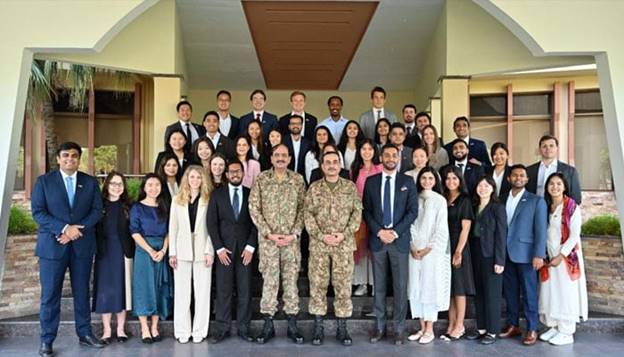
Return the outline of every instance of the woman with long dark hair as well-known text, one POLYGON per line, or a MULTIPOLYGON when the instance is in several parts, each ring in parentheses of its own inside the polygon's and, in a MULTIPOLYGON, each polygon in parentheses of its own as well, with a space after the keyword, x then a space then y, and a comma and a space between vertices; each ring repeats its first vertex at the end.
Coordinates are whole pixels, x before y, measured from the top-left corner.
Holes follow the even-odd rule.
POLYGON ((252 155, 253 159, 258 160, 265 155, 265 143, 262 135, 263 129, 261 123, 253 121, 248 124, 246 135, 250 138, 251 144, 252 155))
POLYGON ((251 139, 247 136, 238 136, 235 141, 235 148, 237 157, 239 161, 243 164, 245 177, 244 175, 242 183, 243 187, 251 188, 256 178, 260 173, 261 170, 259 162, 253 158, 251 147, 251 139))
POLYGON ((171 272, 167 264, 168 232, 168 208, 165 204, 162 193, 164 184, 155 173, 149 173, 143 178, 140 188, 138 202, 133 205, 130 211, 130 232, 137 246, 135 253, 133 272, 132 297, 134 314, 140 318, 142 341, 146 343, 160 342, 162 338, 158 330, 159 319, 165 319, 171 314, 173 289, 171 272), (148 323, 148 317, 151 321, 151 329, 148 323))
POLYGON ((156 157, 154 172, 157 172, 160 163, 165 155, 169 156, 173 155, 177 160, 180 168, 178 171, 177 180, 179 183, 184 170, 192 161, 190 153, 187 152, 186 146, 187 140, 186 135, 183 130, 178 128, 171 131, 166 139, 165 150, 160 152, 156 157))
MULTIPOLYGON (((352 164, 350 173, 351 179, 356 185, 356 189, 361 200, 363 195, 366 179, 371 176, 383 171, 383 167, 380 163, 377 147, 371 139, 365 138, 358 146, 356 157, 352 164)), ((359 228, 355 234, 356 248, 354 255, 355 264, 353 282, 357 287, 354 292, 354 296, 362 296, 368 293, 368 285, 373 285, 372 261, 368 247, 368 229, 363 218, 359 228)))
POLYGON ((386 144, 389 143, 389 136, 391 124, 389 120, 385 118, 380 118, 377 122, 375 126, 374 142, 377 144, 379 152, 381 152, 381 148, 386 144))
POLYGON ((116 313, 117 323, 117 342, 125 342, 129 339, 125 332, 126 310, 131 310, 131 302, 129 298, 131 294, 130 275, 135 248, 135 244, 128 230, 128 219, 131 202, 128 195, 125 175, 112 170, 107 176, 104 182, 102 191, 103 207, 103 215, 96 227, 96 233, 97 251, 95 259, 93 303, 92 311, 102 314, 103 333, 101 341, 106 344, 110 344, 112 333, 111 326, 112 314, 116 313))
POLYGON ((502 199, 506 199, 510 191, 511 187, 507 179, 510 173, 510 167, 508 163, 509 151, 505 143, 497 142, 491 146, 490 154, 493 162, 493 166, 485 168, 487 174, 492 177, 496 185, 496 195, 502 199))
POLYGON ((155 173, 160 178, 163 183, 162 194, 166 207, 169 207, 171 202, 172 197, 176 195, 179 189, 179 178, 181 178, 180 172, 182 169, 177 158, 172 153, 166 153, 161 158, 155 173))
POLYGON ((282 143, 283 139, 282 134, 279 129, 275 128, 269 132, 268 141, 265 145, 263 155, 260 156, 259 160, 261 167, 261 171, 269 170, 272 166, 270 158, 273 148, 282 143))
POLYGON ((449 234, 451 250, 451 300, 449 310, 449 324, 446 334, 440 337, 446 341, 455 341, 460 339, 465 333, 464 321, 466 308, 466 296, 475 294, 474 280, 470 252, 467 246, 469 234, 474 216, 472 210, 471 200, 465 192, 467 192, 461 171, 458 167, 447 165, 442 169, 441 176, 443 184, 444 195, 447 201, 449 234))
MULTIPOLYGON (((315 131, 313 143, 312 148, 305 156, 304 162, 305 166, 306 181, 309 185, 311 176, 313 170, 319 167, 320 158, 323 152, 323 149, 326 144, 335 144, 333 137, 330 131, 327 127, 323 126, 318 126, 315 131)), ((344 167, 344 159, 341 153, 337 152, 339 153, 341 163, 341 167, 344 167)))
POLYGON ((337 146, 339 151, 341 152, 344 158, 344 168, 350 168, 355 158, 357 151, 358 146, 362 141, 365 137, 358 122, 353 120, 349 120, 346 124, 344 128, 339 142, 337 146))
MULTIPOLYGON (((428 165, 428 154, 425 148, 421 147, 415 147, 412 152, 412 159, 413 169, 406 171, 405 174, 412 177, 418 186, 417 178, 420 171, 428 165)), ((436 173, 437 175, 437 170, 436 173)))
POLYGON ((212 142, 209 138, 204 136, 200 138, 195 141, 192 147, 192 152, 193 164, 202 166, 207 174, 209 171, 209 165, 210 157, 215 153, 215 149, 212 142))
POLYGON ((548 326, 549 330, 540 335, 540 339, 554 345, 564 345, 573 343, 576 323, 587 320, 588 312, 588 303, 584 262, 581 244, 580 235, 582 221, 581 214, 581 208, 569 194, 569 185, 563 174, 557 172, 550 175, 545 184, 545 199, 549 209, 547 238, 546 249, 548 258, 547 263, 540 270, 539 312, 541 322, 548 326))

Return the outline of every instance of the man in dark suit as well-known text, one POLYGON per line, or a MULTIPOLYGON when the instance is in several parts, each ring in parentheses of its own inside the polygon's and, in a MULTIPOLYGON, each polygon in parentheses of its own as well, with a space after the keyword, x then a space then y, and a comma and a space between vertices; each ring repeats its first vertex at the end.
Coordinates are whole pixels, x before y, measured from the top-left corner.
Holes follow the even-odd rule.
POLYGON ((220 133, 219 128, 219 114, 214 111, 208 111, 204 116, 203 120, 203 124, 206 130, 206 135, 211 141, 214 147, 216 152, 223 154, 227 159, 231 159, 236 157, 235 145, 233 140, 224 135, 220 133))
POLYGON ((517 336, 521 334, 519 327, 520 296, 523 295, 524 311, 527 322, 527 332, 523 340, 524 345, 533 345, 537 341, 538 315, 538 282, 537 271, 543 266, 546 253, 547 225, 547 209, 545 201, 540 197, 525 190, 528 178, 526 168, 522 165, 513 165, 508 179, 511 185, 511 190, 506 201, 506 210, 508 227, 507 240, 507 255, 503 278, 503 293, 506 301, 507 311, 507 325, 499 336, 504 338, 517 336))
POLYGON ((286 114, 279 119, 279 126, 283 136, 287 136, 290 132, 289 128, 290 122, 290 117, 297 114, 303 118, 303 123, 301 131, 301 135, 310 141, 312 141, 314 132, 317 125, 317 118, 314 116, 304 111, 306 98, 305 93, 301 91, 293 91, 290 96, 291 109, 291 113, 286 114))
POLYGON ((403 108, 402 112, 404 125, 406 130, 405 141, 405 145, 413 149, 422 145, 421 138, 419 134, 419 130, 417 128, 416 118, 417 112, 415 105, 411 104, 406 104, 403 108))
POLYGON ((293 158, 288 166, 288 169, 296 172, 305 177, 305 156, 312 146, 311 141, 301 135, 301 131, 303 118, 299 115, 292 115, 289 119, 289 123, 288 127, 289 133, 284 136, 283 142, 288 148, 291 157, 293 158))
POLYGON ((370 343, 376 343, 386 335, 386 282, 389 264, 392 274, 392 279, 394 302, 394 336, 395 344, 403 344, 405 337, 405 321, 407 309, 407 295, 408 263, 411 237, 409 228, 418 216, 418 196, 413 179, 407 175, 397 172, 397 167, 399 159, 399 150, 393 144, 387 144, 382 149, 383 172, 370 177, 366 182, 363 195, 364 217, 369 229, 369 246, 373 256, 373 272, 375 284, 374 309, 376 320, 375 328, 370 337, 370 343))
POLYGON ((89 297, 89 285, 93 258, 96 250, 95 228, 101 216, 103 207, 98 183, 95 178, 78 171, 82 148, 74 142, 67 142, 60 145, 56 155, 59 169, 38 177, 32 193, 32 214, 39 227, 35 254, 39 257, 41 296, 40 312, 41 338, 39 356, 53 356, 53 343, 56 337, 60 320, 61 297, 65 272, 69 267, 74 305, 75 328, 81 345, 99 348, 105 347, 92 333, 89 297))
POLYGON ((400 158, 399 165, 397 169, 399 172, 403 173, 413 168, 412 155, 413 148, 404 145, 406 135, 405 126, 401 123, 393 123, 390 128, 389 137, 389 141, 399 149, 399 154, 400 158))
MULTIPOLYGON (((478 180, 485 172, 483 167, 473 163, 468 160, 469 155, 468 151, 468 147, 466 143, 463 139, 456 139, 450 143, 452 156, 450 161, 454 162, 446 166, 457 166, 462 172, 468 193, 472 196, 475 191, 478 180)), ((442 171, 441 167, 440 171, 442 171)))
POLYGON ((238 136, 239 132, 239 124, 240 120, 236 117, 230 113, 231 97, 231 93, 226 90, 220 90, 217 94, 217 111, 219 115, 219 131, 224 135, 228 137, 233 140, 238 136))
POLYGON ((185 100, 181 100, 176 106, 177 115, 179 120, 166 128, 164 138, 164 146, 167 147, 167 140, 171 132, 176 129, 180 129, 185 133, 187 140, 185 151, 190 153, 194 141, 204 136, 206 131, 202 126, 191 121, 192 113, 192 107, 191 103, 185 100))
POLYGON ((250 122, 257 121, 261 123, 263 134, 263 140, 268 142, 268 135, 272 129, 279 129, 279 126, 277 116, 264 110, 266 103, 266 96, 263 90, 257 89, 251 93, 250 98, 253 110, 240 118, 239 131, 239 135, 243 135, 247 134, 247 128, 250 122))
POLYGON ((257 244, 257 230, 250 217, 248 207, 248 201, 250 190, 242 186, 242 179, 244 175, 244 167, 240 161, 234 159, 228 163, 226 170, 227 184, 214 191, 210 200, 207 217, 207 225, 212 243, 218 258, 215 263, 216 273, 216 308, 215 314, 216 324, 215 331, 210 339, 210 343, 218 343, 227 337, 230 333, 233 287, 235 281, 237 298, 236 309, 236 315, 238 335, 244 340, 250 342, 254 340, 250 333, 249 328, 251 313, 250 305, 251 301, 251 263, 257 244))
POLYGON ((577 204, 581 205, 582 195, 579 176, 576 168, 557 159, 558 155, 558 139, 550 135, 545 135, 540 138, 539 145, 539 149, 543 160, 528 167, 527 169, 529 180, 527 187, 528 191, 537 195, 543 197, 546 189, 544 185, 551 173, 559 172, 563 174, 569 184, 570 197, 574 199, 577 204))
MULTIPOLYGON (((463 140, 467 143, 469 151, 468 159, 471 163, 487 167, 491 166, 491 163, 487 149, 484 141, 471 137, 470 136, 470 124, 468 118, 462 116, 455 119, 453 126, 453 130, 458 138, 463 140)), ((452 164, 452 142, 444 146, 452 164)))

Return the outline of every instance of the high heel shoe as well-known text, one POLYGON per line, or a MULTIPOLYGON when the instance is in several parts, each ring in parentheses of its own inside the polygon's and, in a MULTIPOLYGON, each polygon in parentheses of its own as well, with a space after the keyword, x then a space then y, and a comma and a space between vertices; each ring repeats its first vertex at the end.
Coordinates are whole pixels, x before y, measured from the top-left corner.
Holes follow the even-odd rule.
POLYGON ((152 344, 154 341, 151 335, 152 334, 148 334, 148 336, 146 337, 142 335, 142 343, 147 344, 152 344))

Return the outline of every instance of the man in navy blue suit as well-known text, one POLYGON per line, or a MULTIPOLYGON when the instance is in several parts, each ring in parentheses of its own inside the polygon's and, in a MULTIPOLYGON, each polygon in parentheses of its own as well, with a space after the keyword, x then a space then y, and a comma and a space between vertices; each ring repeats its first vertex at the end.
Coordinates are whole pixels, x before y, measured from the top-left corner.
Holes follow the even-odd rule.
MULTIPOLYGON (((455 119, 453 126, 453 129, 458 139, 462 139, 467 143, 469 151, 468 161, 474 164, 486 167, 490 167, 491 163, 486 145, 484 141, 474 138, 470 136, 470 123, 467 117, 462 116, 455 119)), ((448 154, 451 163, 453 163, 452 152, 452 142, 444 146, 448 154)))
MULTIPOLYGON (((453 166, 457 167, 461 170, 468 192, 471 196, 474 194, 478 180, 485 174, 484 168, 482 166, 475 164, 469 160, 469 155, 468 146, 464 140, 460 139, 456 139, 449 143, 451 147, 451 156, 450 156, 452 163, 444 166, 453 166)), ((439 169, 441 173, 443 168, 439 169)))
POLYGON ((546 253, 547 225, 547 207, 545 201, 540 197, 527 191, 525 187, 528 181, 526 166, 517 164, 511 167, 508 179, 511 186, 511 190, 506 201, 506 208, 508 228, 507 239, 507 256, 503 276, 503 293, 506 300, 507 310, 507 325, 499 336, 504 338, 521 335, 519 324, 520 296, 523 295, 524 311, 527 322, 527 332, 523 339, 523 345, 533 345, 537 340, 538 316, 538 278, 537 271, 543 266, 546 253))
POLYGON ((250 100, 252 103, 252 112, 245 114, 240 118, 239 131, 239 135, 246 135, 248 126, 253 120, 261 123, 263 135, 263 140, 267 143, 269 134, 272 129, 278 129, 279 127, 277 116, 264 110, 266 103, 266 95, 262 89, 255 89, 250 96, 250 100))
POLYGON ((386 334, 386 282, 389 264, 392 273, 392 279, 394 303, 394 338, 395 344, 403 344, 405 337, 405 321, 407 310, 407 295, 408 263, 411 237, 410 227, 417 217, 418 213, 418 196, 413 179, 409 176, 398 172, 397 167, 400 159, 398 147, 387 143, 382 149, 382 157, 383 171, 379 174, 369 177, 365 184, 363 199, 364 217, 369 229, 369 244, 373 257, 373 272, 375 285, 374 306, 376 325, 370 337, 370 342, 375 343, 381 340, 386 334))
POLYGON ((59 169, 38 177, 32 193, 32 214, 39 227, 35 254, 39 257, 41 293, 40 315, 41 335, 40 356, 53 356, 52 345, 56 337, 60 319, 60 303, 65 272, 69 267, 74 305, 75 328, 81 345, 98 348, 105 346, 92 334, 89 301, 89 284, 93 258, 96 250, 95 227, 102 213, 103 208, 98 183, 94 177, 78 171, 82 148, 74 142, 67 142, 60 145, 56 155, 59 169))

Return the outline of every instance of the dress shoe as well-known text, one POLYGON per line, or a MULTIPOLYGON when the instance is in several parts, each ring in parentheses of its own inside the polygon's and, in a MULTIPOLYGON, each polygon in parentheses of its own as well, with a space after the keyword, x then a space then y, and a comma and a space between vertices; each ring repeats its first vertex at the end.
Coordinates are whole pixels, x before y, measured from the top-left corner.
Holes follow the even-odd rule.
POLYGON ((539 338, 541 340, 545 342, 547 342, 549 341, 558 334, 558 332, 556 328, 554 327, 548 330, 540 335, 539 338))
POLYGON ((377 329, 376 329, 371 333, 370 338, 370 343, 372 343, 374 344, 382 340, 385 336, 385 331, 377 329))
POLYGON ((523 344, 528 346, 533 345, 536 343, 537 339, 537 332, 535 331, 527 331, 527 332, 522 342, 523 344))
POLYGON ((209 339, 209 343, 213 344, 217 344, 225 339, 230 336, 230 330, 220 329, 215 332, 209 339))
POLYGON ((549 343, 556 346, 560 346, 564 345, 573 344, 574 340, 573 335, 561 333, 562 332, 558 332, 554 337, 549 340, 549 343))
POLYGON ((521 335, 521 331, 518 327, 511 325, 505 327, 499 335, 499 337, 504 338, 508 338, 512 337, 519 336, 521 335))
POLYGON ((101 337, 100 342, 105 345, 109 345, 111 342, 111 337, 105 337, 107 338, 102 338, 101 337))
POLYGON ((124 343, 128 341, 129 337, 127 336, 119 336, 118 334, 117 338, 117 342, 122 343, 124 343))
POLYGON ((400 345, 404 344, 405 340, 405 333, 403 332, 398 332, 394 334, 394 344, 396 345, 400 345))
POLYGON ((142 343, 147 344, 152 344, 154 342, 151 336, 147 336, 149 337, 143 337, 142 339, 142 343))
POLYGON ((152 335, 153 342, 161 342, 163 339, 161 335, 159 334, 157 335, 152 335))
POLYGON ((98 339, 91 335, 87 335, 79 338, 79 343, 80 345, 94 348, 102 348, 106 346, 100 341, 98 339))
POLYGON ((52 345, 51 343, 44 343, 42 342, 40 346, 39 352, 39 356, 46 357, 52 357, 54 354, 53 350, 52 345))
POLYGON ((237 335, 243 340, 247 342, 252 342, 255 340, 253 336, 250 335, 247 328, 243 329, 239 328, 237 332, 237 335))
POLYGON ((488 345, 493 344, 496 340, 496 335, 488 333, 484 334, 480 341, 480 343, 484 345, 488 345))

